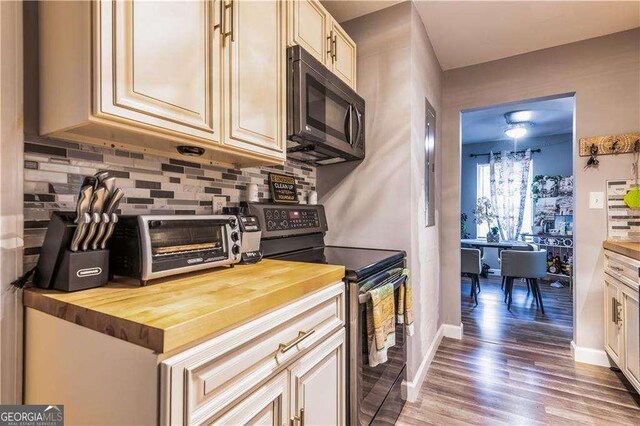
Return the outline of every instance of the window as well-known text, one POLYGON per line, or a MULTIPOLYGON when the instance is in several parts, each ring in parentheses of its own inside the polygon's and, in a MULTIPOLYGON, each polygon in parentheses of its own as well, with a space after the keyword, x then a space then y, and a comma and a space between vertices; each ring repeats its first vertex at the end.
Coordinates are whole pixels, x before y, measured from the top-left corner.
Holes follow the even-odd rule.
POLYGON ((425 98, 426 111, 425 134, 425 200, 426 226, 435 226, 435 152, 436 118, 435 110, 425 98))
MULTIPOLYGON (((477 164, 477 198, 484 197, 491 199, 490 190, 490 164, 477 164)), ((526 194, 525 208, 522 225, 521 232, 526 233, 531 231, 532 223, 532 214, 533 208, 532 204, 531 191, 528 190, 526 194)), ((485 223, 481 224, 477 224, 477 237, 480 238, 485 236, 489 231, 489 226, 485 223)), ((533 160, 529 169, 528 182, 527 187, 530 188, 532 183, 533 175, 533 160)), ((513 194, 514 197, 519 197, 519 194, 513 194)))

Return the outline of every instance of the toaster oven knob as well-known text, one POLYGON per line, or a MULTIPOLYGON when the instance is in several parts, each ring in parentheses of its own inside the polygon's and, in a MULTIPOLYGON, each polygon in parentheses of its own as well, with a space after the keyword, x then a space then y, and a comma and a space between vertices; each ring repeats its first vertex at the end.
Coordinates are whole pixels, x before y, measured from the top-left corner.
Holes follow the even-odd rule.
POLYGON ((234 228, 236 227, 237 223, 237 222, 236 218, 231 217, 228 221, 231 227, 234 228))
POLYGON ((236 255, 240 254, 240 246, 238 245, 234 245, 232 248, 232 252, 235 256, 236 255))
POLYGON ((239 239, 239 233, 234 231, 230 235, 232 241, 237 242, 239 239))

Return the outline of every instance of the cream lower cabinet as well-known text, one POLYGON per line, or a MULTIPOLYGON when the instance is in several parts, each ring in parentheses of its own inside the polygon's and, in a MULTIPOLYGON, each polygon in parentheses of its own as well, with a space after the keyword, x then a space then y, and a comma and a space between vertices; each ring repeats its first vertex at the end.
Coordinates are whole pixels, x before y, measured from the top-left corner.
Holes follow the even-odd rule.
POLYGON ((612 252, 605 251, 605 287, 604 291, 605 317, 605 350, 633 386, 640 392, 640 319, 639 296, 640 281, 638 277, 640 262, 612 252))
POLYGON ((40 134, 79 142, 174 154, 177 145, 194 145, 205 149, 204 158, 221 163, 243 165, 281 163, 285 160, 286 90, 286 4, 277 0, 261 1, 217 0, 183 1, 104 0, 89 2, 80 0, 65 2, 41 2, 39 11, 40 91, 40 134))
POLYGON ((166 359, 160 365, 161 400, 160 409, 160 424, 218 424, 237 425, 241 424, 296 425, 345 425, 345 377, 344 285, 340 283, 208 341, 166 359))
POLYGON ((299 45, 309 52, 349 86, 356 90, 356 44, 338 23, 321 4, 318 0, 287 0, 288 6, 288 33, 287 40, 289 45, 299 45))

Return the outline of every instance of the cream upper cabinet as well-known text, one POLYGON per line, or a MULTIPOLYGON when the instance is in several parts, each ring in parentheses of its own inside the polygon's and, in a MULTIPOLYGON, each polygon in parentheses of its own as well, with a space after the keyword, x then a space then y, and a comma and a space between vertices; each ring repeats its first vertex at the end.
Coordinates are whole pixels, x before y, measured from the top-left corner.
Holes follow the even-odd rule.
POLYGON ((345 331, 341 330, 296 362, 290 367, 291 383, 291 400, 290 407, 294 421, 298 421, 301 425, 345 425, 345 385, 346 381, 345 368, 345 331))
POLYGON ((288 0, 288 35, 287 40, 289 45, 300 45, 328 68, 354 90, 356 87, 356 44, 338 23, 330 15, 318 0, 288 0))
POLYGON ((256 152, 279 155, 285 151, 286 101, 286 31, 285 27, 286 3, 277 1, 269 1, 227 0, 224 19, 224 54, 223 58, 225 111, 224 116, 224 144, 256 152))
POLYGON ((300 45, 322 63, 326 63, 328 56, 330 39, 328 35, 330 28, 331 16, 318 1, 312 0, 299 0, 295 1, 289 1, 288 11, 290 18, 288 21, 288 45, 300 45))
POLYGON ((103 0, 90 2, 77 0, 66 2, 41 2, 39 12, 40 62, 40 134, 79 142, 141 150, 163 154, 174 153, 177 145, 194 145, 205 149, 204 159, 227 165, 245 166, 283 163, 286 158, 285 140, 286 56, 286 3, 278 0, 260 1, 217 0, 183 1, 103 0))
POLYGON ((330 34, 333 39, 330 52, 332 57, 331 66, 332 71, 348 85, 354 89, 356 86, 356 44, 340 26, 334 20, 330 34))
POLYGON ((620 359, 620 352, 622 340, 620 305, 621 295, 619 285, 612 277, 605 276, 605 289, 604 293, 605 301, 605 349, 614 362, 619 363, 620 359))
POLYGON ((205 1, 175 2, 148 1, 136 0, 110 2, 104 1, 100 3, 100 45, 99 54, 100 74, 97 82, 99 94, 99 114, 104 114, 220 143, 220 48, 219 31, 214 30, 214 3, 205 1))

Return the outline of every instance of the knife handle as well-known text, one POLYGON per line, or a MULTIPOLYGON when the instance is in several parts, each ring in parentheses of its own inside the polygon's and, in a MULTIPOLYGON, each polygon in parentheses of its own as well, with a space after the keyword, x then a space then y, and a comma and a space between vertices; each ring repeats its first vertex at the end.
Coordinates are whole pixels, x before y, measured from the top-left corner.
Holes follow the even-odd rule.
POLYGON ((113 233, 115 226, 115 225, 118 221, 118 216, 114 213, 112 213, 110 222, 108 223, 107 230, 101 242, 100 248, 104 250, 106 247, 107 243, 109 239, 113 233))
POLYGON ((102 213, 101 218, 95 238, 93 238, 93 243, 92 241, 91 247, 93 250, 97 250, 99 246, 99 242, 100 242, 104 234, 109 223, 109 215, 105 213, 102 213))
POLYGON ((75 232, 74 232, 70 246, 70 250, 74 252, 78 251, 81 242, 85 234, 87 228, 87 224, 91 221, 90 216, 87 212, 84 215, 78 218, 78 223, 75 232))
POLYGON ((100 215, 97 213, 93 213, 91 216, 91 221, 89 225, 88 231, 84 240, 82 244, 82 250, 84 251, 88 250, 90 242, 95 234, 98 224, 100 220, 100 215))

